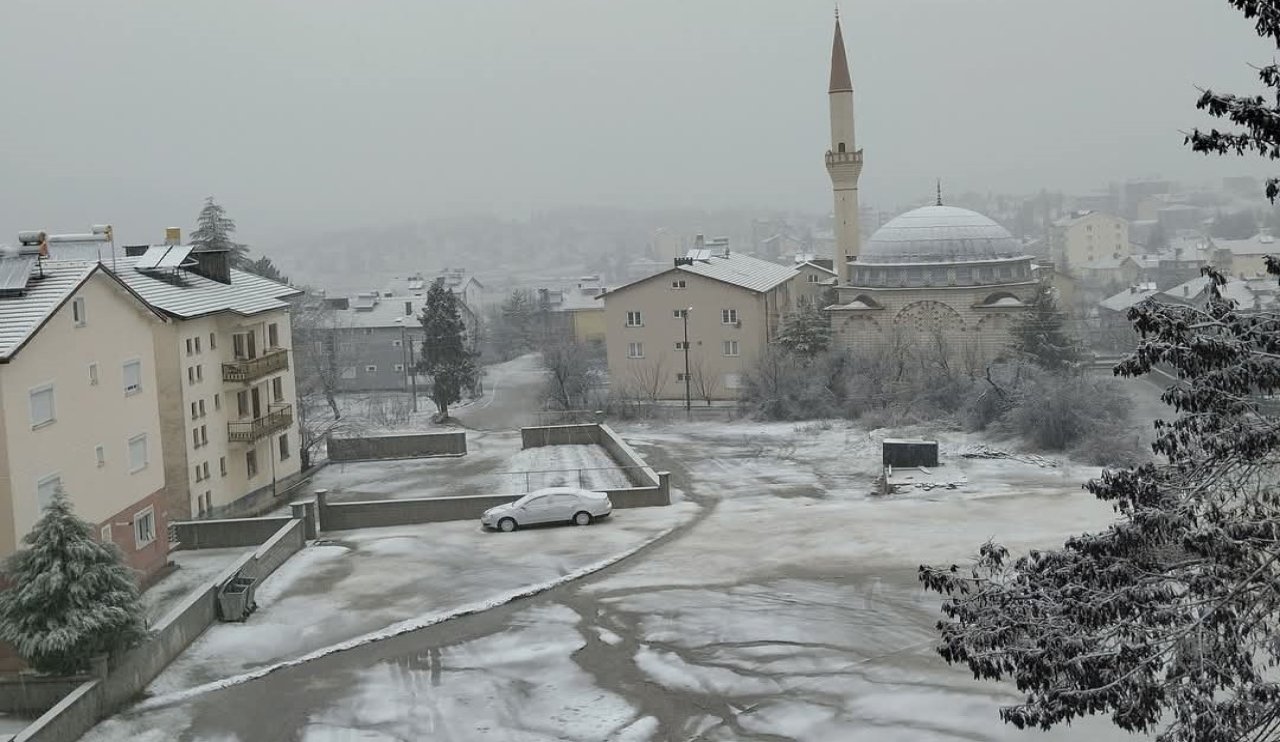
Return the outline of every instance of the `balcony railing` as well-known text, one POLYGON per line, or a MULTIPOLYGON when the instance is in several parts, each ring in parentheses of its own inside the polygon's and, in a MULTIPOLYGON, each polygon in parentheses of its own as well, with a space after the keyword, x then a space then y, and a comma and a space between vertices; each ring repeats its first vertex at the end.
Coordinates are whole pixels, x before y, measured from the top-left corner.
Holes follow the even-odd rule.
POLYGON ((266 414, 255 419, 228 423, 228 441, 234 442, 252 443, 281 430, 286 429, 292 425, 293 419, 293 410, 291 404, 270 404, 266 414))
POLYGON ((222 364, 224 382, 251 382, 268 374, 288 369, 288 349, 271 349, 255 359, 244 359, 222 364))

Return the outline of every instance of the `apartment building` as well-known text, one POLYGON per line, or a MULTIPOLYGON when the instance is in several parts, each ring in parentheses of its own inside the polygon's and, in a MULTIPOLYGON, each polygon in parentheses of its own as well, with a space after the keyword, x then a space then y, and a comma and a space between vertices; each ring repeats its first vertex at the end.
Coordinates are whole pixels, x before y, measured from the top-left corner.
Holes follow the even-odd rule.
POLYGON ((127 563, 145 581, 166 565, 168 552, 167 523, 173 515, 167 505, 164 461, 168 450, 161 423, 161 389, 156 362, 156 340, 168 326, 167 319, 96 261, 44 261, 43 233, 24 233, 21 253, 0 259, 0 558, 14 552, 60 486, 68 495, 78 516, 94 524, 101 539, 119 546, 127 563))
POLYGON ((777 335, 783 316, 794 308, 793 285, 798 275, 796 268, 726 251, 715 255, 710 250, 694 250, 685 257, 673 259, 673 267, 603 294, 607 358, 612 387, 616 393, 640 399, 684 399, 686 392, 686 352, 690 397, 700 401, 736 399, 746 370, 777 335), (687 318, 688 344, 684 341, 687 318))
POLYGON ((804 259, 796 258, 796 270, 799 274, 795 286, 796 302, 802 300, 810 306, 822 308, 826 305, 825 298, 829 297, 834 298, 834 288, 837 278, 830 259, 814 258, 805 255, 804 259))
POLYGON ((322 356, 336 370, 335 381, 338 391, 347 392, 408 391, 414 362, 420 354, 423 331, 419 318, 426 303, 425 295, 380 296, 375 293, 366 293, 351 299, 345 297, 320 299, 324 308, 319 313, 322 318, 303 341, 312 344, 306 351, 322 356))
POLYGON ((114 276, 169 321, 154 327, 154 366, 160 394, 161 437, 164 443, 164 468, 170 498, 169 511, 173 519, 239 515, 264 508, 300 477, 299 434, 294 408, 296 393, 291 361, 291 326, 288 299, 301 294, 298 290, 230 267, 226 252, 197 250, 189 246, 171 244, 129 249, 126 256, 112 260, 114 276))
POLYGON ((1103 260, 1119 260, 1129 257, 1132 253, 1128 231, 1128 222, 1121 218, 1095 211, 1078 211, 1054 222, 1051 226, 1049 234, 1050 257, 1067 270, 1077 270, 1088 264, 1103 260))

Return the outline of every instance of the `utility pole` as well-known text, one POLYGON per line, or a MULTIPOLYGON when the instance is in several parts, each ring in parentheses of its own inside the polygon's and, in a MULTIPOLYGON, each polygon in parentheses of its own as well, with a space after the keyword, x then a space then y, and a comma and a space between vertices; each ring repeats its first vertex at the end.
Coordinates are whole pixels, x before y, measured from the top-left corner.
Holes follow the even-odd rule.
POLYGON ((410 375, 412 408, 412 412, 418 413, 418 393, 416 381, 416 364, 413 347, 413 339, 410 334, 408 337, 408 355, 409 363, 408 368, 411 369, 410 375))
POLYGON ((689 315, 693 308, 691 307, 685 309, 682 314, 683 324, 683 343, 684 357, 685 405, 687 418, 691 413, 691 389, 690 366, 689 356, 690 352, 688 329, 688 325, 689 315))

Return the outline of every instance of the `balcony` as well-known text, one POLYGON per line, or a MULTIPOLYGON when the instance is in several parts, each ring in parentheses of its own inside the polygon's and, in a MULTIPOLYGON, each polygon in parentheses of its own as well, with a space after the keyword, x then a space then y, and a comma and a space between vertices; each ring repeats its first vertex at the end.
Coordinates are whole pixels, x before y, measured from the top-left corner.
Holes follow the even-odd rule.
POLYGON ((249 383, 275 372, 287 370, 289 366, 287 349, 270 349, 262 355, 252 359, 244 359, 222 364, 223 382, 238 382, 249 383))
POLYGON ((266 414, 255 419, 228 423, 228 442, 253 443, 276 432, 289 428, 293 421, 293 415, 292 404, 270 404, 266 414))

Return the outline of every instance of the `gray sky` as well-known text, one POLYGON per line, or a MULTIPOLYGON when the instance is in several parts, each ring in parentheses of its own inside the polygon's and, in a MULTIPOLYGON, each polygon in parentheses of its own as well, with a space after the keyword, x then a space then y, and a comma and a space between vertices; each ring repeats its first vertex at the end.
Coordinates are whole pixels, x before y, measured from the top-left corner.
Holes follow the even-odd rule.
MULTIPOLYGON (((0 138, 0 243, 22 227, 81 232, 92 222, 114 222, 123 241, 159 240, 166 224, 189 228, 205 194, 214 194, 240 223, 240 238, 269 253, 271 241, 302 232, 481 210, 513 215, 557 205, 750 206, 818 211, 830 209, 829 184, 821 160, 828 134, 826 89, 831 37, 831 3, 813 0, 123 0, 3 0, 0 4, 0 85, 6 105, 0 138)), ((862 200, 884 206, 927 198, 938 175, 949 190, 1014 191, 1041 186, 1083 191, 1131 175, 1207 179, 1227 174, 1268 172, 1256 161, 1212 161, 1182 149, 1179 130, 1206 121, 1193 108, 1196 84, 1254 92, 1251 63, 1266 63, 1273 52, 1224 0, 857 0, 842 9, 856 93, 859 143, 867 151, 862 200)))

